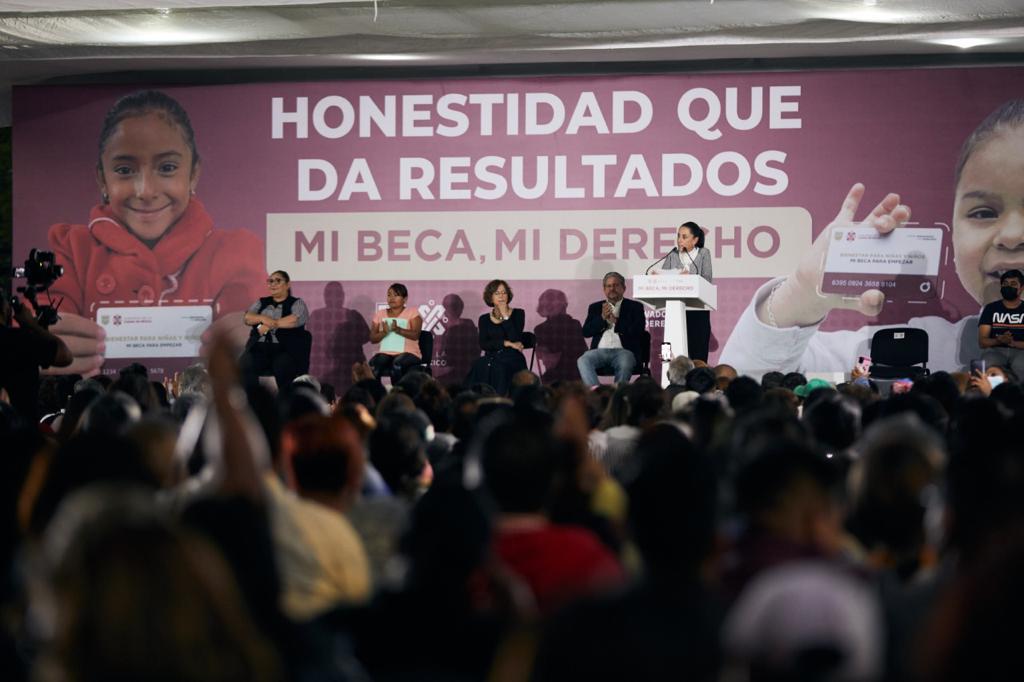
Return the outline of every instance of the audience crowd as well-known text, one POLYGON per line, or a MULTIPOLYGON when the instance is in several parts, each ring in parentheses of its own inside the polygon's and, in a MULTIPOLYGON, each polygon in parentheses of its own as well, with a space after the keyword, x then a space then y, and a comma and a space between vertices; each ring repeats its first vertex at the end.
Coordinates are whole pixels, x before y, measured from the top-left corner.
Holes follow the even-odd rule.
POLYGON ((507 399, 486 384, 443 385, 416 366, 387 387, 362 363, 343 396, 308 374, 276 391, 240 372, 223 339, 205 361, 163 382, 151 381, 145 366, 134 364, 109 377, 49 376, 40 380, 36 421, 0 401, 3 525, 0 595, 0 669, 5 680, 795 680, 991 680, 1015 678, 1016 616, 1024 611, 1024 478, 1024 447, 1015 435, 1024 421, 1024 391, 1011 370, 998 370, 1001 380, 937 372, 898 387, 860 375, 840 385, 775 371, 758 378, 680 357, 671 363, 667 390, 648 377, 590 388, 572 380, 544 384, 526 369, 515 375, 507 399))

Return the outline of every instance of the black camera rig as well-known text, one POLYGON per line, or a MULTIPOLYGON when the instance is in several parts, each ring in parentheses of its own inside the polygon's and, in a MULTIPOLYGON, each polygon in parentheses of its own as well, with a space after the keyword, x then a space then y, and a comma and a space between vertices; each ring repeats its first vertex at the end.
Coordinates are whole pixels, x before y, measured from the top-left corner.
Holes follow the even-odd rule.
MULTIPOLYGON (((38 294, 47 290, 64 272, 63 266, 56 264, 55 253, 31 249, 28 257, 22 267, 13 268, 12 277, 26 280, 26 284, 16 288, 32 305, 36 312, 36 320, 42 327, 48 327, 60 320, 57 311, 61 301, 54 306, 50 300, 45 304, 40 304, 37 298, 38 294)), ((13 311, 17 312, 21 308, 21 303, 17 296, 12 296, 10 301, 13 311)))

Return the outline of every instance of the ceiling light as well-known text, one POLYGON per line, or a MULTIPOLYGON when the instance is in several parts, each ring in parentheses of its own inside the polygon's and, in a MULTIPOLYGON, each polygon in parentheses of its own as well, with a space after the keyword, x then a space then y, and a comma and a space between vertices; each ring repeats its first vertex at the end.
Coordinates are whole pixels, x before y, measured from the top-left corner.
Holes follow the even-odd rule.
POLYGON ((364 54, 360 55, 352 55, 352 58, 357 59, 371 61, 412 61, 429 59, 429 57, 424 55, 406 54, 364 54))
POLYGON ((968 49, 980 46, 993 44, 999 42, 999 39, 987 38, 952 38, 948 39, 937 39, 929 41, 935 44, 945 45, 962 49, 968 49))
POLYGON ((198 44, 220 42, 224 37, 206 32, 168 28, 158 28, 136 27, 117 38, 116 44, 162 45, 198 44))

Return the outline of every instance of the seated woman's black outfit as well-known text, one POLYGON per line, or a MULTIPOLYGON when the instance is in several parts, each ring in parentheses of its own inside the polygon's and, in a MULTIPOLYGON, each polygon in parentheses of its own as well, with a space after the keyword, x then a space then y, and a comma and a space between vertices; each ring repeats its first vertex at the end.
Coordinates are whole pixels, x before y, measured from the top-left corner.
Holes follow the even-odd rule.
POLYGON ((467 380, 468 384, 483 383, 491 385, 499 395, 508 395, 511 387, 511 380, 515 373, 528 368, 522 351, 504 346, 504 341, 521 342, 525 323, 525 314, 522 309, 513 308, 509 318, 495 324, 489 312, 481 316, 478 321, 480 346, 484 354, 475 361, 467 380))
POLYGON ((276 328, 260 336, 256 326, 252 326, 245 350, 240 361, 247 383, 255 383, 259 376, 274 376, 279 391, 287 389, 297 376, 308 372, 310 351, 310 336, 304 327, 309 315, 307 307, 303 300, 289 295, 283 301, 277 302, 270 296, 261 298, 249 308, 249 312, 260 314, 278 320, 293 314, 297 316, 299 324, 293 328, 276 328))

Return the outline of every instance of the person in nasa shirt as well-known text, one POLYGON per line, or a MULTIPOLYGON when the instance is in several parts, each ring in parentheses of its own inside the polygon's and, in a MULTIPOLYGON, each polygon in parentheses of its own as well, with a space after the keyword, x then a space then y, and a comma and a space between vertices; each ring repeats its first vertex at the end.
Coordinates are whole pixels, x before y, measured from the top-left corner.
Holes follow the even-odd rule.
POLYGON ((1000 289, 1001 299, 987 304, 983 309, 978 322, 979 342, 982 349, 982 358, 988 366, 1010 367, 1018 377, 1024 376, 1024 308, 1021 304, 1021 291, 1024 278, 1020 270, 1010 269, 1000 275, 1000 289))

